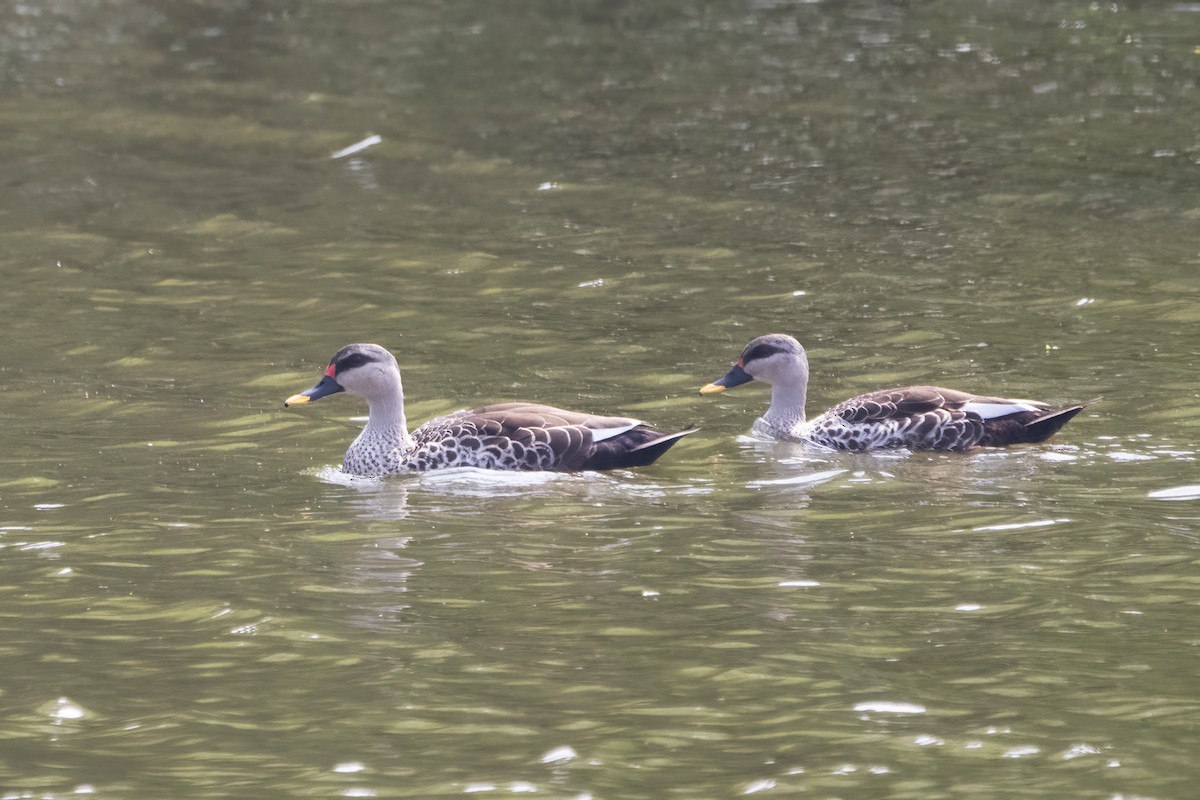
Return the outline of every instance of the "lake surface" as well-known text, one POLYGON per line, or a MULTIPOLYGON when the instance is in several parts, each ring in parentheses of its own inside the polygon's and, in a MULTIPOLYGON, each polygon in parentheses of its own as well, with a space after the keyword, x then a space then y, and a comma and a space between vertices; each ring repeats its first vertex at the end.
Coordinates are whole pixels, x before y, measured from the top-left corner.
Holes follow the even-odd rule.
POLYGON ((1200 377, 1200 5, 977 2, 329 2, 93 3, 29 0, 0 7, 0 245, 5 348, 0 356, 0 798, 450 797, 647 798, 1186 798, 1200 779, 1200 377), (647 470, 584 475, 448 473, 352 481, 336 468, 366 409, 345 395, 285 411, 282 399, 315 383, 331 354, 349 341, 377 341, 398 353, 413 422, 475 404, 520 399, 645 418, 666 430, 702 427, 647 470), (1063 404, 1104 396, 1047 445, 965 454, 838 454, 746 436, 768 398, 762 385, 700 398, 753 335, 790 332, 810 348, 812 412, 862 390, 927 382, 1063 404))

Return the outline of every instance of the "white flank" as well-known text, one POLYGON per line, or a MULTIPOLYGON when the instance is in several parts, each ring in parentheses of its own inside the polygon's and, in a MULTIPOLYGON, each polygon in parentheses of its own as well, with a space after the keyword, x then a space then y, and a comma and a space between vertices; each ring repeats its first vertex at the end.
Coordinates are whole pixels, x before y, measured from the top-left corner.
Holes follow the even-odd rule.
POLYGON ((591 429, 592 439, 595 442, 603 441, 620 435, 633 429, 642 423, 637 420, 632 420, 628 425, 612 428, 595 428, 591 429))
POLYGON ((1007 403, 986 403, 973 401, 964 404, 963 410, 967 412, 974 412, 984 419, 993 419, 1025 411, 1037 412, 1045 408, 1030 401, 1014 401, 1007 403))

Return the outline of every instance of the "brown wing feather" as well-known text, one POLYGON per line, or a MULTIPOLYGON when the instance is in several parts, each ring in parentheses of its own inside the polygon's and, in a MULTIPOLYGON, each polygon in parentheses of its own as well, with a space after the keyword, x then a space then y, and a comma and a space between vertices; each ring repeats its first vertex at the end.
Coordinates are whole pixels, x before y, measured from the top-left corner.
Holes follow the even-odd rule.
POLYGON ((489 405, 466 412, 475 418, 494 419, 507 426, 525 428, 550 428, 564 426, 578 426, 593 430, 598 429, 624 427, 639 423, 635 418, 608 416, 600 416, 543 405, 527 403, 506 403, 489 405))
POLYGON ((878 391, 854 397, 839 404, 813 421, 811 434, 816 441, 839 449, 864 450, 904 445, 915 449, 950 450, 965 450, 978 445, 995 446, 1020 442, 1042 441, 1068 421, 1082 406, 1054 413, 1046 403, 989 396, 981 396, 936 386, 912 386, 878 391), (1027 408, 1004 416, 985 419, 965 406, 972 403, 1002 405, 1019 404, 1027 408))
POLYGON ((1046 404, 989 396, 982 396, 937 386, 909 386, 871 392, 854 397, 842 402, 829 411, 850 422, 876 422, 922 414, 940 410, 959 411, 968 403, 1008 404, 1020 402, 1041 406, 1046 404))
POLYGON ((852 423, 871 423, 912 416, 949 407, 959 407, 971 397, 962 393, 930 386, 913 386, 876 391, 851 398, 830 409, 830 414, 835 414, 852 423))
POLYGON ((641 466, 651 463, 690 430, 671 435, 664 435, 632 418, 599 416, 536 404, 522 403, 503 403, 455 413, 429 421, 413 432, 419 462, 423 457, 433 468, 440 464, 479 466, 504 469, 573 471, 641 466), (606 431, 606 436, 600 441, 594 441, 593 431, 606 431), (610 431, 623 428, 630 429, 614 436, 610 431))

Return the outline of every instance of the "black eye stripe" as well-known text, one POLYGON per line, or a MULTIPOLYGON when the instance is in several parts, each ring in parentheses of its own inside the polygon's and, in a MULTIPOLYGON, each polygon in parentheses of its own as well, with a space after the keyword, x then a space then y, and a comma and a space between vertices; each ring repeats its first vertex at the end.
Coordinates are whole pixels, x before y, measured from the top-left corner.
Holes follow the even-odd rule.
POLYGON ((741 358, 743 364, 752 361, 766 358, 772 355, 783 352, 782 349, 774 345, 761 343, 748 348, 744 351, 741 358))
POLYGON ((347 355, 339 359, 335 358, 334 365, 337 371, 359 367, 371 361, 371 358, 362 353, 355 352, 347 355))

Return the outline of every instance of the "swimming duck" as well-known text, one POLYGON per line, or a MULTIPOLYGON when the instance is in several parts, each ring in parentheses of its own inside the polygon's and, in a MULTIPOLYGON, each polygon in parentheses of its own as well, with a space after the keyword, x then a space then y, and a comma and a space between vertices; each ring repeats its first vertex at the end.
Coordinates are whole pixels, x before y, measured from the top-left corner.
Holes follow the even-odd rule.
POLYGON ((1056 410, 1039 401, 982 396, 934 386, 909 386, 873 392, 847 399, 808 422, 804 411, 810 370, 805 350, 794 337, 776 333, 752 339, 728 374, 700 389, 701 394, 718 393, 757 379, 771 385, 771 402, 765 414, 754 422, 753 431, 777 440, 810 442, 840 450, 859 451, 905 447, 915 450, 963 451, 978 446, 998 446, 1045 441, 1094 400, 1056 410))
POLYGON ((664 435, 637 419, 594 415, 529 403, 503 403, 454 413, 431 420, 408 433, 401 376, 395 357, 379 344, 357 344, 343 346, 332 358, 321 379, 313 388, 287 398, 285 406, 306 404, 340 391, 366 399, 369 409, 369 421, 344 455, 343 470, 352 475, 377 477, 397 473, 455 467, 474 467, 504 470, 568 471, 597 470, 646 466, 654 462, 682 437, 696 431, 692 429, 664 435))

